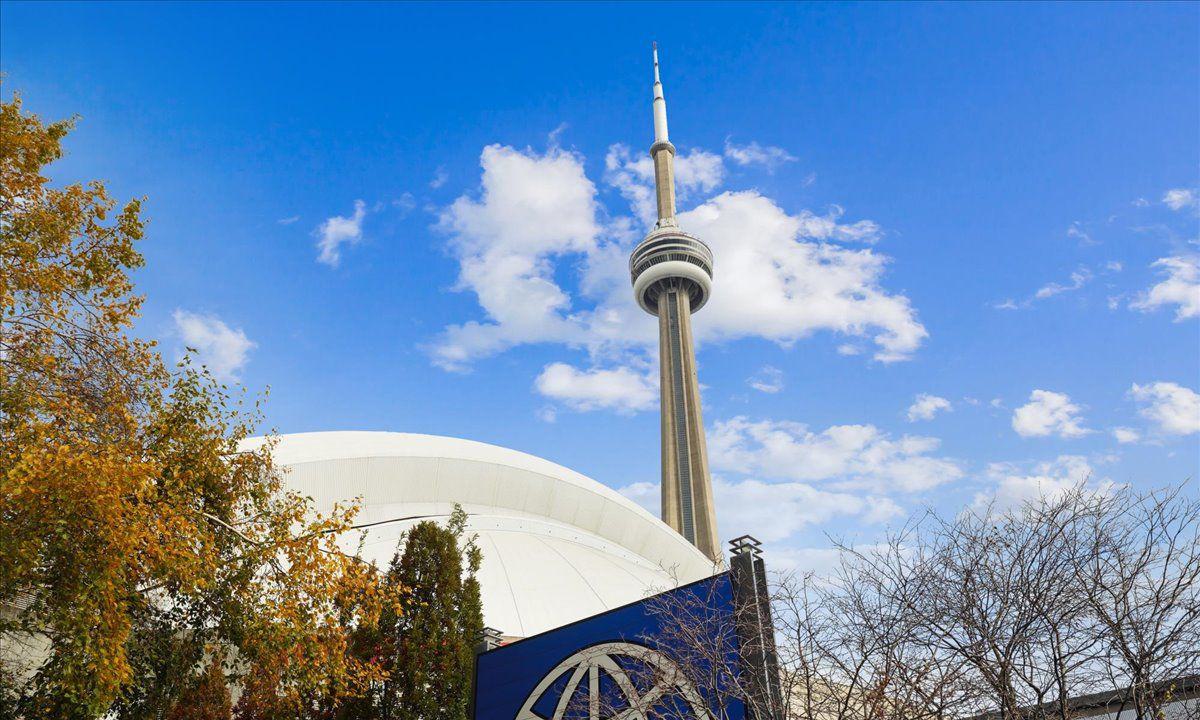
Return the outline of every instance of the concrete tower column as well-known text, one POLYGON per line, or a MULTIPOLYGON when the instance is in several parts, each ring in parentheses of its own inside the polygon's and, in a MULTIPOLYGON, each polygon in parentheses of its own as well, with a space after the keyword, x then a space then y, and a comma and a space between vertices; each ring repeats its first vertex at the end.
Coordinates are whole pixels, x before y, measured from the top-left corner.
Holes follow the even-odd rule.
POLYGON ((679 229, 676 219, 673 168, 675 149, 668 137, 665 103, 655 47, 654 56, 654 115, 655 141, 650 150, 654 162, 658 215, 656 226, 635 249, 629 262, 636 300, 645 311, 658 317, 660 344, 662 519, 716 562, 721 560, 697 377, 691 317, 707 300, 711 292, 713 256, 706 244, 679 229))
POLYGON ((683 289, 671 289, 658 295, 660 351, 661 425, 662 447, 662 497, 663 519, 709 556, 715 558, 720 556, 717 533, 692 336, 690 294, 683 289))

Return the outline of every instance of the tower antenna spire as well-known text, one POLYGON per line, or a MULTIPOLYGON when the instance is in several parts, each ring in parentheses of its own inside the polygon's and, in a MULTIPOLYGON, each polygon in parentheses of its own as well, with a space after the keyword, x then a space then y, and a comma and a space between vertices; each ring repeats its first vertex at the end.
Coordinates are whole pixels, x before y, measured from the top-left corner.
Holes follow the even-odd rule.
POLYGON ((654 73, 653 96, 653 104, 655 139, 655 147, 660 143, 669 143, 668 134, 665 97, 660 77, 657 43, 655 41, 652 45, 654 73))

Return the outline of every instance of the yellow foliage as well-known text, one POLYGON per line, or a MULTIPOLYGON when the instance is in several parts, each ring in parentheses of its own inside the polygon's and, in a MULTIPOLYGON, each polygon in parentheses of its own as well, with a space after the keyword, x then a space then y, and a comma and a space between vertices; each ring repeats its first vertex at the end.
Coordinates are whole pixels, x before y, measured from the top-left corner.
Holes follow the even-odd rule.
POLYGON ((252 433, 260 418, 257 403, 247 409, 233 394, 188 364, 167 369, 152 343, 128 335, 141 304, 128 274, 144 262, 136 246, 144 230, 139 199, 118 208, 100 182, 55 188, 43 174, 45 167, 59 157, 72 122, 44 123, 14 100, 0 104, 0 518, 0 605, 27 608, 0 618, 0 635, 41 635, 49 641, 50 655, 23 689, 27 714, 98 716, 135 681, 129 648, 139 609, 169 607, 183 624, 177 632, 204 634, 237 650, 244 666, 272 668, 272 694, 282 707, 297 708, 305 697, 351 692, 379 674, 346 655, 350 629, 379 611, 379 581, 373 568, 338 552, 333 537, 350 526, 355 508, 340 508, 328 517, 315 516, 305 498, 284 491, 271 460, 271 443, 254 452, 238 452, 238 443, 252 433))

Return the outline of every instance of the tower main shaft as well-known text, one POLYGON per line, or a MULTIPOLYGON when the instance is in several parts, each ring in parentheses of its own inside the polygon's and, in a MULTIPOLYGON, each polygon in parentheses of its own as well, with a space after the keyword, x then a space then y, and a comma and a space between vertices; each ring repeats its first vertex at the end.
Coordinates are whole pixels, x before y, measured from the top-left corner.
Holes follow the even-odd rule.
POLYGON ((716 562, 721 557, 701 409, 691 321, 692 313, 702 307, 711 292, 713 254, 704 242, 680 230, 676 221, 673 167, 675 149, 668 137, 665 100, 660 79, 656 48, 654 54, 654 113, 655 141, 650 150, 654 162, 658 220, 654 228, 632 253, 630 265, 635 297, 642 308, 659 319, 661 416, 662 519, 716 562))

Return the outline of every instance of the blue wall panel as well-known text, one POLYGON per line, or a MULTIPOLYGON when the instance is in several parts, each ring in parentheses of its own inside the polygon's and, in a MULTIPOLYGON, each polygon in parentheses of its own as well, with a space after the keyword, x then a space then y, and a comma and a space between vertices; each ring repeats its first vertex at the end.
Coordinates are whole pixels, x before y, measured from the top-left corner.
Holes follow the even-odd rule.
MULTIPOLYGON (((569 669, 562 671, 557 680, 533 698, 534 691, 554 670, 579 662, 578 654, 588 648, 587 657, 607 654, 610 650, 632 677, 644 678, 645 659, 658 663, 669 661, 674 655, 661 625, 672 614, 663 612, 663 607, 678 607, 682 602, 702 604, 705 617, 717 620, 710 625, 732 628, 733 594, 729 573, 721 573, 713 577, 671 590, 658 596, 606 612, 545 633, 518 641, 480 655, 477 663, 475 720, 530 720, 553 717, 563 686, 570 682, 574 672, 569 669), (626 643, 649 649, 642 655, 635 655, 629 660, 621 654, 626 643)), ((744 716, 740 703, 726 699, 722 702, 712 696, 714 691, 703 682, 685 682, 676 699, 680 718, 703 717, 688 705, 701 701, 713 710, 723 704, 723 715, 730 720, 740 720, 744 716)), ((601 672, 602 693, 618 684, 601 672)), ((587 675, 576 676, 580 692, 587 696, 587 675)), ((727 661, 732 668, 735 660, 732 654, 727 661)))

